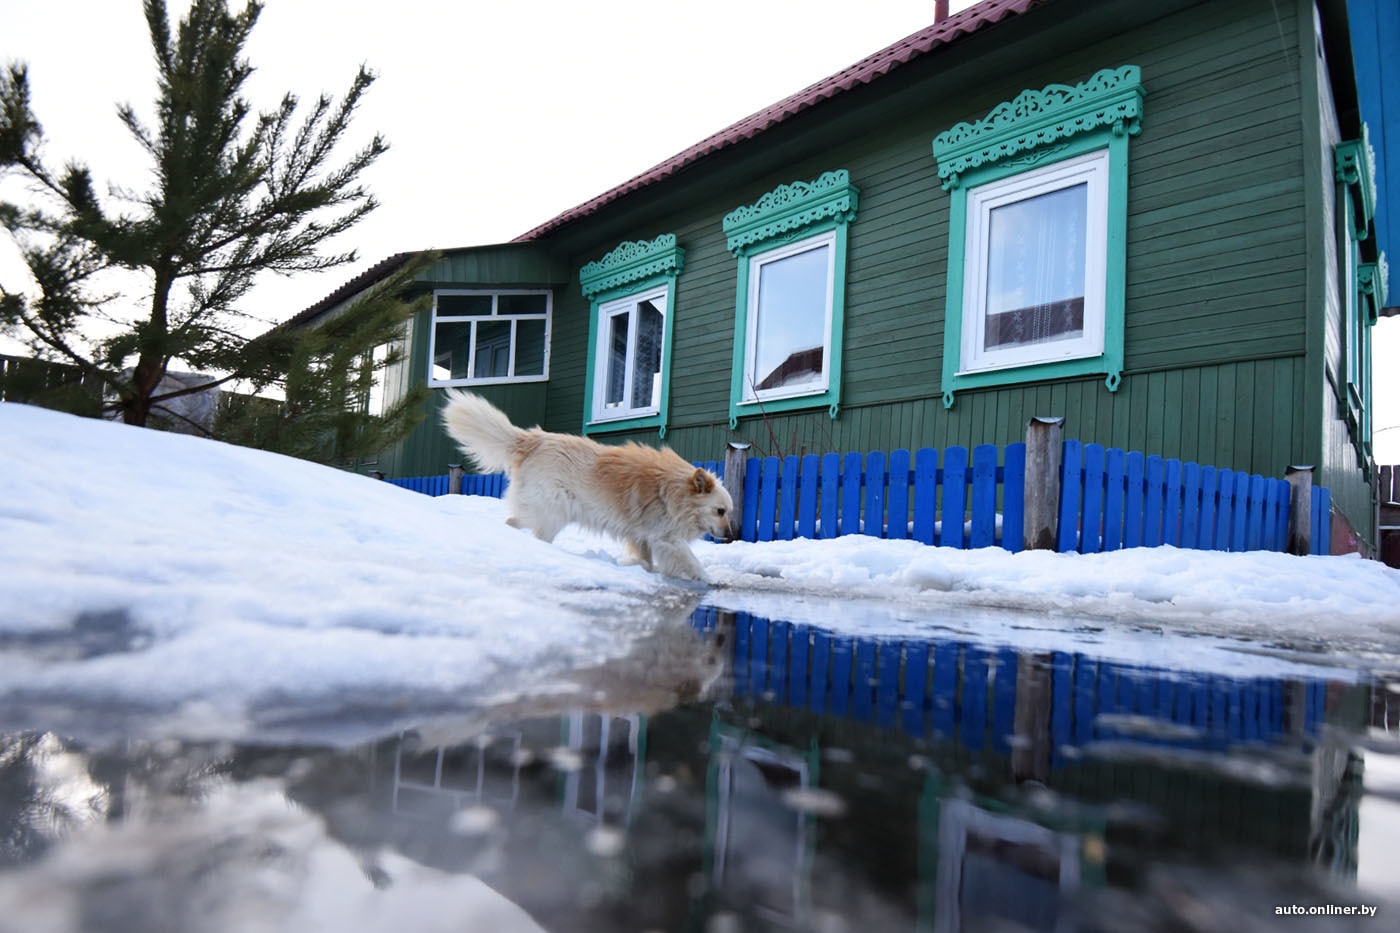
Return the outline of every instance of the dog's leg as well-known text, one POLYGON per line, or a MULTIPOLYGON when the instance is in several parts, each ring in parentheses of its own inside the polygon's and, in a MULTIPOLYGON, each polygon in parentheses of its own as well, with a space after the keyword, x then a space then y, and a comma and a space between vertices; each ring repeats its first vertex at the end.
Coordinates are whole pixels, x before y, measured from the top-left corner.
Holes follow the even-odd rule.
POLYGON ((644 540, 637 540, 629 539, 624 541, 624 556, 620 563, 624 565, 639 565, 649 571, 653 569, 652 553, 649 544, 644 540))
POLYGON ((665 576, 702 582, 707 579, 702 566, 696 558, 688 545, 668 542, 657 542, 651 547, 655 570, 665 576))

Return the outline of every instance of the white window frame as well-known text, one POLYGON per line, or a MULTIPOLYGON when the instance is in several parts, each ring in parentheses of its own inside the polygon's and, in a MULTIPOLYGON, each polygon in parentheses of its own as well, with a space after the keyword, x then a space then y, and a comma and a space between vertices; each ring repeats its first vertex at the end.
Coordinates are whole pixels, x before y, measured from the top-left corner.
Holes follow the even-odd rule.
POLYGON ((602 422, 652 416, 660 413, 662 394, 667 378, 668 353, 664 352, 671 323, 671 290, 669 284, 662 284, 598 304, 596 334, 591 421, 602 422), (662 332, 658 348, 661 354, 658 372, 655 377, 659 381, 652 394, 655 404, 634 408, 621 405, 611 407, 606 404, 610 356, 610 324, 613 318, 625 313, 629 317, 626 365, 623 394, 624 402, 631 399, 636 369, 636 354, 638 306, 645 301, 654 301, 658 298, 664 299, 662 332))
POLYGON ((428 385, 433 387, 472 386, 543 382, 548 380, 552 329, 552 291, 545 289, 436 289, 434 293, 429 345, 428 385), (469 356, 466 372, 475 372, 478 343, 477 328, 480 322, 510 322, 510 342, 508 350, 508 373, 504 376, 476 378, 471 376, 443 379, 435 377, 438 324, 443 323, 471 324, 471 336, 469 356), (515 374, 519 322, 543 320, 544 324, 542 373, 522 375, 515 374), (440 313, 438 299, 443 296, 491 296, 492 310, 490 315, 453 315, 440 313), (500 297, 517 295, 544 296, 546 309, 541 313, 500 313, 500 297))
POLYGON ((837 253, 836 230, 828 231, 752 255, 748 258, 745 358, 741 399, 745 403, 758 403, 766 401, 824 394, 830 389, 833 345, 833 328, 837 253), (757 389, 759 374, 755 371, 758 353, 759 292, 764 265, 817 249, 825 247, 827 258, 821 375, 819 380, 798 385, 766 389, 757 389))
POLYGON ((960 373, 985 372, 1036 364, 1102 356, 1105 344, 1109 193, 1109 151, 1105 148, 1053 164, 992 181, 968 190, 967 201, 964 281, 971 286, 964 288, 960 373), (994 209, 1082 184, 1087 185, 1087 220, 1085 236, 1085 287, 1082 337, 1003 349, 988 349, 985 344, 990 242, 990 217, 994 209))

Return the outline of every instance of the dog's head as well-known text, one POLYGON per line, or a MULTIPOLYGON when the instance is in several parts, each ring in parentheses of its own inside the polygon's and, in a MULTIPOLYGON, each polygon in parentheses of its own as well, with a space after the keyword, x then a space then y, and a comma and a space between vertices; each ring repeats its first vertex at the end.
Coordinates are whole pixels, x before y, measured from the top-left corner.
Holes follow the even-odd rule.
POLYGON ((694 518, 698 535, 709 534, 718 540, 727 540, 730 536, 730 521, 732 516, 733 504, 730 494, 712 473, 702 468, 697 468, 688 480, 688 491, 690 498, 690 511, 694 518))

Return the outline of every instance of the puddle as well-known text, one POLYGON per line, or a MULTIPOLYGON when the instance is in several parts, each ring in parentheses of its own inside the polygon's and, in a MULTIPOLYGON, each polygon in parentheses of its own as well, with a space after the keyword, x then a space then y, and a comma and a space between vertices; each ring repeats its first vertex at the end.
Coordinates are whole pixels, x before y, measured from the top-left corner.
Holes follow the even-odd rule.
POLYGON ((1392 866, 1400 829, 1400 682, 1394 652, 1378 666, 1310 663, 1306 654, 1280 648, 1112 642, 1097 625, 1048 629, 1012 616, 988 638, 963 621, 867 635, 727 608, 702 607, 685 626, 656 629, 625 658, 573 670, 546 689, 439 716, 352 747, 312 741, 195 742, 139 736, 86 744, 45 731, 46 710, 29 710, 33 730, 0 735, 0 931, 508 930, 1046 930, 1381 929, 1395 921, 1399 893, 1392 866))

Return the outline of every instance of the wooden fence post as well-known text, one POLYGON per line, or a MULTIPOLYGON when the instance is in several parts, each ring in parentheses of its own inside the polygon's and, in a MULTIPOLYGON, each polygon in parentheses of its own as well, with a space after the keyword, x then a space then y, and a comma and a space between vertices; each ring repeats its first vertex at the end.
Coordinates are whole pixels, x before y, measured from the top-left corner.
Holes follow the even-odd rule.
POLYGON ((745 474, 750 444, 742 442, 729 441, 726 445, 724 460, 724 471, 723 484, 733 500, 733 509, 729 517, 729 540, 736 540, 740 537, 744 503, 745 474))
POLYGON ((1056 549, 1058 534, 1058 515, 1060 499, 1063 417, 1033 417, 1026 425, 1026 465, 1024 483, 1025 517, 1024 534, 1024 550, 1056 549))
POLYGON ((1310 465, 1290 465, 1285 472, 1285 477, 1290 486, 1290 501, 1289 524, 1287 532, 1287 553, 1300 556, 1305 556, 1311 553, 1311 523, 1312 484, 1314 467, 1310 465))
POLYGON ((448 494, 461 494, 465 470, 462 465, 455 463, 448 464, 449 472, 449 481, 448 494))

